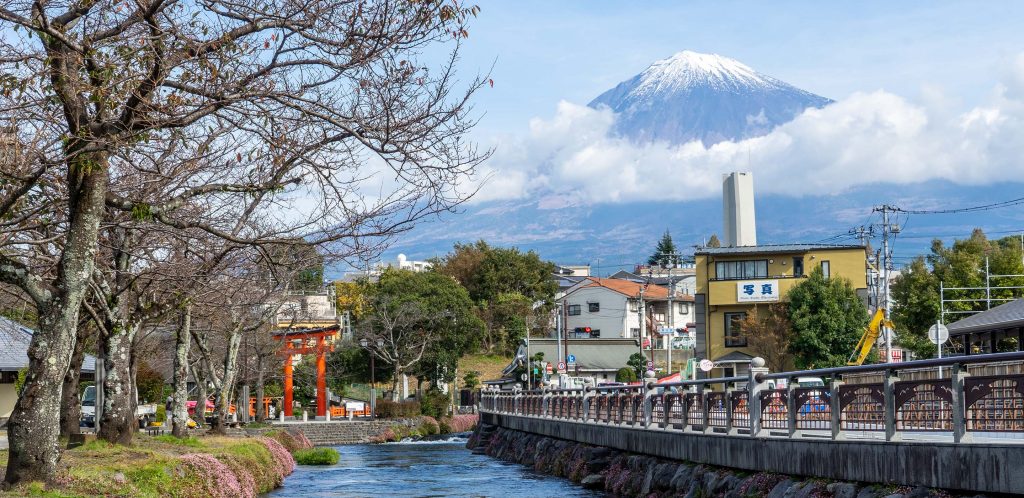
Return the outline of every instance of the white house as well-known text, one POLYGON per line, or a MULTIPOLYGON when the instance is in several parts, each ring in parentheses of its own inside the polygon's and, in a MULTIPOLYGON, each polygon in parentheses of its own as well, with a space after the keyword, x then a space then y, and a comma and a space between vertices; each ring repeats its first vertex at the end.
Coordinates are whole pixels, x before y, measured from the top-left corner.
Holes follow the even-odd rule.
MULTIPOLYGON (((693 295, 677 294, 673 298, 670 318, 668 307, 668 290, 663 287, 622 279, 588 277, 569 289, 561 299, 561 310, 568 338, 649 338, 656 335, 659 329, 671 326, 676 329, 685 329, 694 319, 693 295), (644 327, 640 325, 640 302, 641 294, 644 302, 645 314, 644 327), (641 328, 646 329, 645 333, 641 334, 641 328)), ((656 343, 656 348, 664 349, 666 342, 663 338, 656 343)))

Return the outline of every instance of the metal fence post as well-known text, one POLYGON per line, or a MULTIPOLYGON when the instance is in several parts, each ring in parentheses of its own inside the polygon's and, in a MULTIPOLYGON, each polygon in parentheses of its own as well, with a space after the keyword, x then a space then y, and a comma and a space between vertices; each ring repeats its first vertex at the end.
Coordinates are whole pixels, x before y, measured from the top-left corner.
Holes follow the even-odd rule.
POLYGON ((645 391, 643 399, 643 428, 650 428, 653 420, 653 414, 652 397, 656 392, 656 388, 653 387, 653 382, 645 382, 645 391))
POLYGON ((787 385, 786 389, 787 397, 786 402, 787 408, 786 412, 787 416, 787 431, 790 438, 794 437, 798 435, 797 426, 797 412, 799 408, 796 405, 796 398, 795 393, 798 385, 797 381, 797 377, 791 377, 787 379, 787 385))
POLYGON ((896 413, 897 409, 895 401, 895 385, 899 380, 898 374, 892 370, 887 370, 884 375, 884 393, 885 437, 887 441, 899 441, 900 435, 896 430, 896 413))
POLYGON ((844 436, 841 429, 841 414, 840 391, 843 381, 833 378, 830 384, 830 394, 829 398, 830 402, 831 428, 831 436, 833 440, 843 439, 844 436))
POLYGON ((714 391, 708 387, 708 384, 701 385, 702 420, 702 425, 701 432, 706 433, 712 432, 712 431, 709 425, 710 419, 710 411, 709 394, 714 391))
POLYGON ((590 386, 585 386, 584 389, 582 403, 582 414, 584 422, 588 422, 591 418, 591 401, 593 398, 594 394, 590 386))
POLYGON ((955 443, 968 442, 971 440, 971 434, 967 432, 966 417, 966 408, 964 385, 966 374, 963 364, 956 364, 952 366, 951 378, 952 382, 952 402, 951 402, 953 430, 953 438, 955 443))
POLYGON ((733 431, 733 406, 732 402, 733 394, 736 390, 733 388, 726 388, 724 396, 725 420, 725 433, 731 435, 733 431))
POLYGON ((767 387, 762 377, 768 373, 769 369, 765 367, 765 359, 758 357, 751 359, 751 366, 749 370, 748 393, 748 408, 750 423, 750 437, 756 437, 761 436, 761 418, 762 414, 761 399, 761 392, 767 387))

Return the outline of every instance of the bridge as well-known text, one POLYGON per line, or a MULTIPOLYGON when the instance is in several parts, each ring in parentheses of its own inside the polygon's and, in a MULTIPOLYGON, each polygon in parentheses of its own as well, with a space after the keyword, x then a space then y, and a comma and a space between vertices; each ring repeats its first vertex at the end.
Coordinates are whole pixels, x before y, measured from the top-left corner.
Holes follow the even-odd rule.
POLYGON ((481 400, 482 422, 490 425, 656 457, 747 470, 848 481, 909 485, 980 492, 1024 494, 1024 351, 882 364, 775 373, 769 372, 760 358, 755 358, 748 376, 697 380, 656 385, 651 378, 644 385, 522 391, 484 391, 481 400), (825 386, 800 386, 797 378, 825 378, 825 386))

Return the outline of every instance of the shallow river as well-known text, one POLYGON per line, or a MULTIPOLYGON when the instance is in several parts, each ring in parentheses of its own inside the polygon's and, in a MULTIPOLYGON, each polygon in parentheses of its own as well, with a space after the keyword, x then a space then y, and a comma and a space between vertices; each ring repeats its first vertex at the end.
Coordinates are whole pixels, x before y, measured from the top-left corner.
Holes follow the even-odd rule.
POLYGON ((394 443, 378 445, 338 446, 341 457, 337 465, 326 467, 299 466, 293 474, 286 479, 283 486, 267 496, 280 497, 307 497, 311 496, 354 497, 592 497, 598 496, 563 479, 538 474, 521 465, 502 462, 483 455, 474 455, 465 448, 465 438, 451 438, 447 441, 394 443))

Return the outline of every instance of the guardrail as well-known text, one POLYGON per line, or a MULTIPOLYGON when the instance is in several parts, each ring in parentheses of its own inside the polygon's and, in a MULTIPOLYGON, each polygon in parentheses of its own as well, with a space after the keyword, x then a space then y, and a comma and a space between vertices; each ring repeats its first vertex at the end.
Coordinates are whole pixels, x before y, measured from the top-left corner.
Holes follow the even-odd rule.
POLYGON ((907 362, 776 373, 770 373, 759 358, 753 360, 749 376, 695 380, 656 385, 650 378, 644 385, 544 390, 483 391, 480 403, 481 411, 652 430, 671 430, 736 436, 806 438, 838 440, 856 437, 898 441, 908 434, 950 436, 955 443, 969 443, 977 435, 1008 438, 1024 432, 1024 375, 968 376, 966 365, 1024 360, 1024 352, 964 356, 907 362), (900 370, 947 367, 945 377, 938 379, 900 381, 900 370), (883 383, 844 384, 842 375, 867 372, 882 373, 883 383), (826 386, 799 386, 799 377, 828 378, 826 386), (787 379, 786 388, 770 389, 770 380, 787 379))

